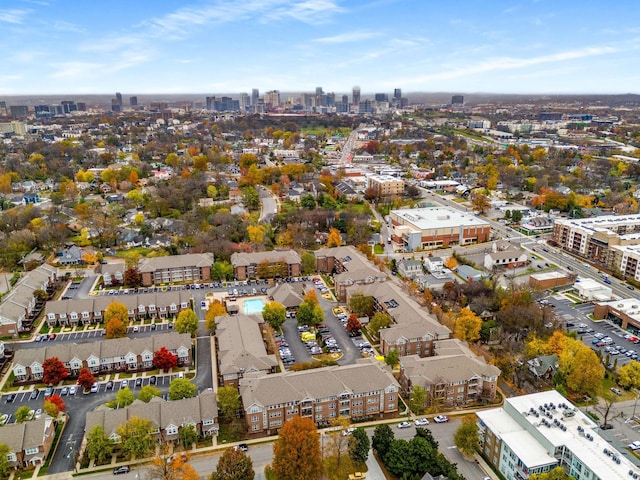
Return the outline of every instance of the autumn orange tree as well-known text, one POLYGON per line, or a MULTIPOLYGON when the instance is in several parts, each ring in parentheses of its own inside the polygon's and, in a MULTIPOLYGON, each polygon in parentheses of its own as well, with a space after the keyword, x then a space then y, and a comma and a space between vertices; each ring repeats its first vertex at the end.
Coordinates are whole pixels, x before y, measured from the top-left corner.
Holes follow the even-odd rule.
POLYGON ((216 299, 210 304, 208 309, 205 315, 206 328, 210 330, 214 329, 216 325, 216 317, 223 316, 227 314, 226 308, 224 306, 220 301, 216 299))
POLYGON ((60 412, 66 410, 66 406, 62 398, 58 395, 52 395, 46 399, 45 399, 44 403, 43 408, 46 413, 52 417, 56 418, 60 412))
POLYGON ((285 423, 280 430, 278 439, 274 442, 273 449, 274 454, 273 465, 273 470, 278 480, 317 480, 321 476, 323 471, 320 444, 320 438, 315 425, 310 418, 297 416, 285 423))
POLYGON ((42 365, 43 373, 43 383, 51 385, 57 384, 68 376, 68 371, 63 362, 56 357, 51 357, 46 359, 45 359, 42 365))
POLYGON ((327 246, 330 247, 334 247, 342 245, 342 238, 341 233, 338 229, 334 228, 330 228, 327 241, 327 246))
POLYGON ((166 455, 155 457, 149 469, 151 474, 150 478, 161 480, 199 480, 199 473, 188 463, 189 455, 185 452, 180 452, 167 457, 166 455))
POLYGON ((119 302, 112 302, 105 311, 104 317, 106 326, 106 338, 120 338, 126 336, 126 325, 129 320, 128 311, 128 307, 119 302))
POLYGON ((80 370, 78 378, 78 385, 82 386, 85 391, 88 391, 95 381, 95 378, 93 374, 89 369, 85 367, 80 370))

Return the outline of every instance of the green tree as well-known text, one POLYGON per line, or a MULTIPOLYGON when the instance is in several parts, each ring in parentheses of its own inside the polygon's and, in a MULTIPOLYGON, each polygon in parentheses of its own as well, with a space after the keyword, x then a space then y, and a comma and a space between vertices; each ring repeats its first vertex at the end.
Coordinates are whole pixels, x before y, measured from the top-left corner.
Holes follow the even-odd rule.
POLYGON ((100 425, 95 425, 87 435, 86 448, 87 454, 90 459, 94 460, 97 465, 101 465, 106 463, 111 460, 113 451, 113 444, 107 436, 102 426, 100 425))
POLYGON ((180 443, 185 450, 190 450, 196 442, 198 437, 198 433, 194 425, 189 423, 182 426, 179 431, 179 437, 180 443))
POLYGON ((316 480, 320 478, 323 469, 320 445, 320 438, 313 420, 307 417, 297 416, 286 422, 279 432, 279 436, 273 445, 273 471, 278 480, 316 480))
POLYGON ((233 266, 227 261, 221 260, 223 261, 215 261, 213 265, 211 274, 213 279, 220 280, 227 280, 233 278, 234 272, 233 266))
POLYGON ((308 194, 303 196, 302 196, 300 200, 300 203, 302 207, 308 210, 314 210, 316 207, 316 201, 312 194, 308 194))
POLYGON ((309 325, 311 326, 321 324, 324 320, 324 313, 320 305, 314 305, 313 301, 305 300, 298 306, 297 317, 298 323, 302 325, 309 325))
POLYGON ((395 438, 394 434, 390 426, 386 424, 375 426, 374 433, 372 439, 372 447, 378 454, 380 458, 384 458, 391 444, 395 438))
POLYGON ((31 409, 27 406, 22 406, 18 408, 14 414, 17 423, 24 423, 24 422, 32 419, 32 414, 31 416, 30 411, 31 409))
POLYGON ((152 385, 144 385, 140 390, 138 394, 137 399, 146 403, 149 403, 153 397, 161 397, 162 395, 159 389, 152 385))
POLYGON ((199 320, 196 314, 193 310, 189 309, 185 309, 179 313, 175 323, 175 328, 177 332, 182 333, 189 333, 192 337, 196 334, 198 327, 199 320))
POLYGON ((260 202, 259 195, 256 189, 252 186, 247 186, 242 189, 242 197, 244 205, 250 210, 255 210, 259 208, 260 202))
POLYGON ((139 417, 133 416, 125 424, 117 426, 117 433, 121 438, 120 446, 121 450, 127 458, 145 458, 152 452, 153 446, 153 438, 151 434, 152 427, 150 420, 139 417))
POLYGON ((277 302, 273 301, 266 304, 263 309, 262 314, 264 320, 275 330, 279 330, 282 325, 286 319, 286 308, 281 304, 277 302))
POLYGON ((512 218, 511 216, 512 221, 516 223, 520 223, 523 217, 522 211, 518 210, 514 210, 512 213, 512 218))
POLYGON ((395 349, 391 349, 385 357, 385 363, 389 366, 393 368, 398 363, 399 359, 399 354, 397 350, 395 349))
POLYGON ((424 411, 426 400, 427 395, 426 390, 423 386, 417 385, 412 385, 411 389, 410 400, 410 407, 413 412, 417 415, 421 415, 424 411))
POLYGON ((370 447, 370 440, 364 428, 358 427, 351 435, 349 441, 349 454, 353 462, 360 464, 366 462, 368 458, 368 454, 370 447))
POLYGON ((126 407, 131 404, 132 404, 135 399, 134 393, 127 387, 119 389, 116 394, 116 398, 111 403, 114 408, 122 408, 126 407))
POLYGON ((226 420, 230 421, 234 419, 239 408, 240 408, 241 404, 240 396, 237 389, 233 386, 229 385, 218 388, 217 397, 218 407, 222 415, 226 420))
POLYGON ((374 302, 374 298, 371 296, 367 296, 360 292, 355 292, 351 297, 349 301, 349 306, 352 312, 356 314, 359 317, 367 316, 371 316, 373 312, 374 302))
POLYGON ((310 252, 303 252, 301 255, 302 271, 304 275, 311 275, 315 273, 317 268, 317 263, 316 258, 314 254, 310 252))
POLYGON ((9 446, 3 443, 0 443, 0 479, 5 480, 9 478, 11 474, 11 468, 9 464, 8 456, 11 452, 9 446))
POLYGON ((253 468, 252 459, 239 449, 230 448, 225 450, 220 458, 215 472, 212 473, 210 480, 253 480, 255 476, 253 468))
POLYGON ((528 478, 531 480, 575 480, 575 477, 568 475, 565 471, 563 467, 559 466, 548 472, 537 474, 533 474, 528 478))
POLYGON ((189 379, 183 378, 176 378, 171 381, 169 389, 169 399, 173 401, 174 400, 179 400, 184 398, 188 398, 195 397, 197 389, 195 385, 190 382, 189 379))
POLYGON ((380 312, 376 312, 373 316, 370 321, 367 328, 371 335, 377 337, 380 329, 385 328, 391 325, 392 319, 390 315, 386 313, 380 312))
POLYGON ((454 442, 459 451, 464 455, 468 457, 472 456, 478 448, 479 437, 478 432, 478 427, 473 416, 464 417, 461 425, 457 430, 454 436, 454 442))

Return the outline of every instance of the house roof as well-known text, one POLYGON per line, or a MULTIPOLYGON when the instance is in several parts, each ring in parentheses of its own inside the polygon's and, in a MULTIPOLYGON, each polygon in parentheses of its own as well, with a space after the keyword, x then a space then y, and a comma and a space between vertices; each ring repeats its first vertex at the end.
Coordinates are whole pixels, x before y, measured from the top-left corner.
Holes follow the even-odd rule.
POLYGON ((141 261, 138 269, 140 273, 153 272, 164 269, 186 267, 211 267, 215 261, 212 253, 198 253, 196 254, 188 254, 180 255, 145 258, 141 261))
POLYGON ((0 428, 0 443, 6 444, 11 452, 16 453, 28 448, 33 448, 38 447, 44 444, 45 435, 53 419, 44 413, 40 418, 21 423, 14 423, 5 425, 0 428))
POLYGON ((314 252, 316 258, 333 257, 340 260, 340 261, 347 271, 333 275, 335 282, 339 284, 347 284, 353 282, 361 281, 370 278, 376 280, 386 279, 386 275, 376 267, 363 255, 353 246, 346 245, 344 246, 320 249, 314 252))
POLYGON ((256 252, 249 253, 247 252, 237 252, 231 255, 231 262, 234 267, 254 265, 257 265, 265 261, 272 263, 283 261, 289 264, 299 264, 301 261, 299 254, 293 250, 272 250, 274 251, 256 252))
POLYGON ((276 302, 280 303, 287 308, 292 308, 297 307, 302 303, 303 299, 302 284, 297 282, 295 283, 279 283, 268 291, 268 295, 276 302))
POLYGON ((246 372, 253 371, 269 370, 278 364, 275 355, 267 353, 264 343, 260 326, 262 320, 256 316, 243 315, 225 316, 216 318, 216 335, 218 347, 218 360, 220 373, 224 375, 242 371, 246 372))

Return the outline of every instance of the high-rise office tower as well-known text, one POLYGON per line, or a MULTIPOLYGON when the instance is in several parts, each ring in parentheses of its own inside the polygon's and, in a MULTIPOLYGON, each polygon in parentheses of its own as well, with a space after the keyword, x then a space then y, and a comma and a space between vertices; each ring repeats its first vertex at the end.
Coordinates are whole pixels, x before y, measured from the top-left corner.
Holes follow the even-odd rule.
POLYGON ((460 95, 454 95, 453 97, 452 95, 451 103, 452 105, 457 104, 463 104, 464 102, 464 96, 460 95))
POLYGON ((375 96, 375 101, 378 102, 388 102, 388 95, 385 93, 376 93, 375 96))
POLYGON ((251 105, 256 106, 258 103, 259 95, 259 91, 258 89, 254 89, 252 90, 251 101, 251 105))
POLYGON ((116 100, 118 105, 122 106, 123 104, 122 94, 120 92, 116 92, 116 100))
POLYGON ((241 111, 245 111, 245 110, 250 104, 250 98, 248 94, 246 93, 241 93, 240 96, 239 103, 241 111))
POLYGON ((138 100, 137 96, 132 96, 129 98, 130 106, 132 106, 133 107, 138 105, 138 100))
POLYGON ((394 88, 394 99, 396 100, 400 100, 402 97, 401 89, 400 88, 396 88, 395 90, 394 88))
POLYGON ((360 87, 358 86, 354 86, 352 92, 352 104, 357 105, 359 105, 361 96, 360 93, 360 87))

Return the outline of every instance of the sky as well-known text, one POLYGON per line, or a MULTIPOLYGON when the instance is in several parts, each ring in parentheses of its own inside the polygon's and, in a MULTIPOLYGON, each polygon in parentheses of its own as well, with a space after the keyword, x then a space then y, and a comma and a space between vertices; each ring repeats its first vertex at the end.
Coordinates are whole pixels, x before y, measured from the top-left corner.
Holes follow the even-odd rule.
POLYGON ((532 94, 575 93, 640 93, 640 3, 636 0, 534 0, 512 1, 490 0, 118 0, 6 0, 0 3, 0 95, 81 94, 226 93, 277 90, 284 92, 311 92, 322 86, 325 92, 347 93, 357 84, 363 93, 392 92, 395 87, 405 92, 514 93, 532 94))

